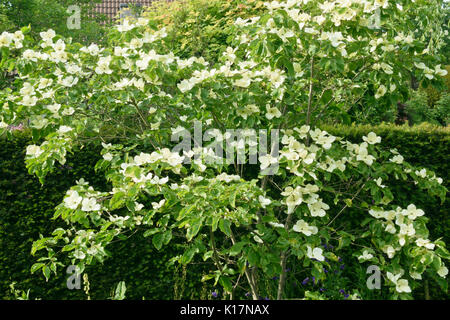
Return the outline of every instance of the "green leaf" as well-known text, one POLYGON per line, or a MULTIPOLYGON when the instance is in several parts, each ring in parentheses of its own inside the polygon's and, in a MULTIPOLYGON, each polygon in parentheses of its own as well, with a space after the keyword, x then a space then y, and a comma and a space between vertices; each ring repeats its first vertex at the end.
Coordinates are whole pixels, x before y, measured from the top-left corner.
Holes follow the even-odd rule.
POLYGON ((115 290, 115 292, 113 300, 121 300, 125 299, 126 287, 125 283, 124 281, 120 281, 117 286, 115 290))
POLYGON ((231 237, 231 222, 229 220, 225 219, 221 219, 219 223, 219 229, 225 234, 231 237))
POLYGON ((152 241, 153 244, 157 250, 160 250, 162 246, 164 238, 164 234, 162 233, 158 233, 153 236, 152 241))
POLYGON ((185 265, 189 263, 190 263, 194 256, 198 251, 199 250, 196 246, 192 246, 186 251, 184 253, 180 260, 180 263, 185 265))
POLYGON ((125 196, 126 196, 124 192, 119 192, 115 194, 114 195, 110 201, 110 210, 114 210, 119 208, 123 206, 125 202, 125 196))
POLYGON ((230 253, 229 251, 230 256, 235 256, 239 254, 242 250, 242 249, 246 243, 244 242, 239 242, 235 244, 230 248, 230 253))
POLYGON ((166 245, 169 243, 172 238, 172 232, 171 230, 167 230, 167 231, 163 233, 163 244, 166 245))
POLYGON ((231 293, 232 291, 232 283, 229 277, 225 276, 220 276, 219 280, 219 284, 223 287, 226 292, 231 293))
POLYGON ((234 208, 236 207, 235 203, 237 194, 239 190, 240 189, 237 189, 233 192, 232 192, 229 198, 230 205, 234 208))
POLYGON ((259 256, 258 252, 251 248, 248 253, 248 260, 249 264, 253 266, 257 266, 259 262, 259 256))
POLYGON ((161 231, 161 229, 159 228, 153 228, 155 229, 150 229, 144 232, 143 236, 146 237, 148 237, 161 231))
POLYGON ((36 263, 32 265, 31 269, 31 273, 33 273, 40 269, 41 268, 46 264, 43 263, 36 263))
POLYGON ((49 281, 51 271, 49 267, 48 266, 44 266, 42 270, 47 282, 48 282, 48 279, 49 281))
POLYGON ((212 257, 214 253, 211 249, 210 251, 205 252, 203 256, 203 261, 205 261, 212 257))
POLYGON ((196 236, 202 226, 203 221, 203 217, 198 217, 200 218, 193 219, 191 224, 187 231, 187 240, 189 241, 193 240, 191 239, 196 236))

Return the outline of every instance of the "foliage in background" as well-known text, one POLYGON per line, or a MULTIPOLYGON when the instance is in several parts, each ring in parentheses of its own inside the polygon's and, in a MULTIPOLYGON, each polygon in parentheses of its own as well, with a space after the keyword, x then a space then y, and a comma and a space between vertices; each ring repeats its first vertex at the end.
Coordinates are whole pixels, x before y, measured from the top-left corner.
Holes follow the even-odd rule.
POLYGON ((450 123, 449 119, 450 111, 450 65, 446 66, 447 74, 444 78, 443 83, 436 87, 430 85, 427 87, 420 86, 418 90, 411 90, 410 98, 406 104, 407 106, 407 111, 411 119, 411 124, 417 124, 425 122, 446 126, 450 123))
POLYGON ((262 12, 264 1, 260 0, 182 0, 173 2, 157 1, 153 2, 151 6, 146 9, 144 16, 157 23, 158 28, 166 28, 167 32, 167 38, 168 50, 183 58, 188 58, 192 56, 203 57, 209 62, 213 63, 217 62, 222 52, 231 44, 233 32, 232 28, 235 20, 239 18, 244 19, 255 16, 262 12))
POLYGON ((102 1, 100 0, 0 0, 0 34, 4 31, 14 31, 26 26, 31 26, 32 33, 34 37, 38 37, 40 32, 52 29, 67 38, 72 38, 74 42, 89 44, 93 42, 97 43, 101 43, 106 30, 102 25, 106 20, 106 16, 98 13, 92 14, 94 6, 102 1), (72 5, 76 5, 80 7, 81 11, 80 18, 80 29, 69 29, 67 26, 67 20, 73 13, 66 10, 72 5))

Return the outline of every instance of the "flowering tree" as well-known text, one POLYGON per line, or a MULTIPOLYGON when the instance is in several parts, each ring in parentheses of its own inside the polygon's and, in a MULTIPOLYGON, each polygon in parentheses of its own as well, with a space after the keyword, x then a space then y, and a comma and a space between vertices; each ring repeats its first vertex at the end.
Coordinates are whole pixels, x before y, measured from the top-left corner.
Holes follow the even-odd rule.
MULTIPOLYGON (((147 19, 126 20, 110 31, 108 47, 88 46, 67 42, 50 30, 43 32, 37 45, 26 35, 27 29, 1 35, 2 67, 19 73, 14 83, 1 91, 0 128, 8 135, 7 127, 28 121, 34 139, 46 141, 27 147, 26 165, 42 182, 57 162, 64 164, 67 152, 79 152, 92 141, 102 142, 102 157, 95 169, 104 173, 112 188, 106 191, 95 190, 83 179, 70 189, 53 217, 67 221, 67 227, 56 229, 52 235, 40 238, 33 244, 32 255, 41 250, 48 251, 32 268, 33 272, 41 270, 47 279, 60 266, 59 257, 67 253, 82 272, 93 260, 103 261, 107 255, 105 249, 112 240, 142 229, 159 250, 175 237, 183 237, 186 245, 184 253, 171 261, 188 265, 196 255, 212 262, 213 267, 203 281, 214 280, 233 298, 238 287, 247 288, 253 298, 258 300, 265 280, 277 276, 278 286, 270 295, 279 299, 287 298, 286 271, 289 264, 302 265, 318 281, 325 281, 329 275, 325 271, 342 250, 351 249, 359 263, 377 266, 385 277, 392 298, 410 298, 425 273, 445 286, 448 271, 444 263, 450 256, 441 240, 429 241, 425 213, 413 204, 401 208, 388 184, 394 181, 414 182, 418 190, 445 199, 446 189, 432 171, 412 166, 396 151, 383 149, 380 137, 371 132, 357 145, 313 127, 324 114, 338 114, 360 101, 372 105, 398 99, 414 66, 417 77, 432 80, 446 74, 439 64, 439 51, 444 35, 436 21, 440 16, 441 1, 340 0, 336 1, 289 0, 285 2, 270 2, 264 15, 235 20, 234 43, 213 67, 200 57, 182 59, 165 50, 165 29, 155 29, 147 19), (410 25, 418 26, 427 37, 417 38, 410 25), (357 224, 348 223, 349 217, 356 218, 357 224)), ((363 297, 363 288, 355 288, 353 297, 363 297)), ((320 298, 321 292, 308 295, 320 298)))

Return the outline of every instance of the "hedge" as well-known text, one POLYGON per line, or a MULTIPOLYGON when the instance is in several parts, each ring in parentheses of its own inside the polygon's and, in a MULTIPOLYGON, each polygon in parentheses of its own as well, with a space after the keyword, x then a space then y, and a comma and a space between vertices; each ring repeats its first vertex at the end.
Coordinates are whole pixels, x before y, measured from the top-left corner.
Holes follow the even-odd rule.
MULTIPOLYGON (((107 185, 102 175, 96 175, 93 168, 100 156, 100 148, 95 146, 69 157, 66 164, 58 167, 54 173, 47 177, 43 187, 35 177, 28 174, 24 163, 25 149, 31 139, 25 134, 16 134, 13 140, 0 139, 0 292, 0 299, 12 298, 9 288, 10 283, 17 282, 15 288, 27 291, 30 288, 30 298, 59 299, 86 299, 86 294, 81 290, 68 290, 66 282, 68 276, 62 268, 57 276, 46 283, 42 274, 31 275, 30 268, 37 258, 30 255, 32 242, 39 238, 39 234, 47 236, 62 223, 52 219, 54 207, 62 201, 66 190, 81 178, 85 178, 98 190, 106 189, 107 185)), ((126 297, 132 299, 173 299, 176 288, 178 298, 202 298, 201 270, 193 266, 183 282, 183 271, 173 266, 168 266, 167 262, 179 249, 176 245, 158 253, 149 238, 144 238, 142 233, 137 233, 127 240, 115 242, 108 250, 114 254, 104 265, 97 265, 87 269, 90 285, 90 299, 105 299, 109 297, 119 281, 125 281, 127 288, 126 297)))
MULTIPOLYGON (((443 178, 443 184, 449 189, 450 149, 450 127, 435 126, 428 123, 412 126, 405 125, 399 126, 389 123, 385 123, 377 126, 363 125, 342 126, 322 125, 321 128, 335 135, 343 136, 349 141, 361 143, 363 136, 372 131, 382 138, 381 142, 387 149, 396 148, 404 156, 405 160, 412 164, 433 170, 437 176, 443 178)), ((404 207, 412 202, 425 211, 430 220, 427 225, 430 232, 430 239, 436 239, 441 237, 448 246, 450 237, 450 227, 449 210, 450 206, 448 193, 444 204, 438 199, 430 198, 426 193, 422 194, 417 192, 412 193, 413 186, 389 181, 389 185, 396 196, 396 200, 404 207)), ((450 295, 442 291, 430 282, 430 297, 436 299, 449 299, 450 295)), ((414 294, 419 299, 424 299, 424 289, 414 294)))
MULTIPOLYGON (((15 134, 13 140, 0 140, 0 299, 13 298, 8 287, 12 281, 17 282, 16 288, 30 291, 30 298, 57 299, 86 299, 86 294, 81 290, 69 290, 66 286, 67 275, 63 272, 46 283, 42 275, 30 275, 30 268, 37 258, 30 255, 31 243, 41 235, 49 235, 60 222, 50 219, 53 215, 53 209, 62 199, 66 190, 82 177, 88 180, 96 189, 104 190, 108 187, 102 175, 96 175, 92 167, 99 158, 99 147, 93 146, 69 157, 66 165, 60 167, 52 174, 46 178, 45 186, 41 186, 36 178, 28 174, 24 164, 25 147, 30 141, 28 134, 15 134)), ((201 260, 184 270, 168 265, 168 260, 181 249, 179 244, 173 244, 158 252, 147 238, 138 233, 128 239, 114 243, 108 250, 113 254, 103 265, 93 266, 87 269, 90 285, 90 299, 104 299, 110 297, 112 291, 119 281, 126 281, 128 299, 170 299, 179 298, 204 299, 211 298, 211 291, 215 289, 209 284, 201 283, 200 279, 207 265, 202 264, 201 260)), ((425 124, 412 127, 383 124, 378 126, 338 126, 324 125, 320 127, 335 135, 342 136, 351 141, 360 142, 362 137, 371 131, 382 137, 382 143, 388 148, 396 148, 411 163, 434 170, 438 176, 442 177, 447 188, 449 179, 450 129, 425 124)), ((432 199, 425 195, 414 195, 414 203, 425 210, 429 219, 430 238, 435 239, 442 235, 445 242, 449 244, 450 226, 448 215, 448 199, 442 205, 438 199, 432 199)), ((411 200, 410 185, 394 183, 393 190, 398 196, 397 200, 407 205, 411 200)), ((430 297, 436 299, 448 299, 448 294, 441 291, 437 286, 430 284, 430 297)), ((423 289, 414 294, 417 299, 424 299, 423 289)))

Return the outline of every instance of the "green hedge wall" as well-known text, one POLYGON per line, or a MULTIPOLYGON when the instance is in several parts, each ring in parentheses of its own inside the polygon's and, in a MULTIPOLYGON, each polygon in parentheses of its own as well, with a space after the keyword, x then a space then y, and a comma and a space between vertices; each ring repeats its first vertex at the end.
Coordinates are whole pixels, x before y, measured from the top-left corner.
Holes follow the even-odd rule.
MULTIPOLYGON (((86 294, 81 290, 68 290, 66 284, 68 275, 61 268, 57 276, 47 282, 41 274, 30 274, 30 268, 37 258, 30 255, 32 242, 39 238, 39 234, 47 236, 63 222, 51 220, 54 207, 61 202, 67 189, 71 187, 78 179, 83 178, 99 190, 107 188, 103 175, 95 175, 93 168, 100 156, 100 148, 93 146, 69 157, 65 166, 59 166, 54 173, 47 177, 43 187, 38 180, 27 172, 24 161, 26 146, 31 143, 27 135, 18 133, 13 140, 0 139, 0 299, 13 298, 8 287, 12 281, 18 282, 15 287, 26 291, 30 288, 30 298, 57 299, 86 299, 86 294)), ((115 242, 108 250, 115 254, 102 265, 93 266, 87 269, 90 285, 90 298, 95 299, 107 299, 119 281, 125 281, 127 288, 126 297, 132 299, 173 299, 176 288, 178 298, 201 298, 202 290, 200 281, 202 274, 199 267, 191 267, 183 280, 183 270, 177 270, 175 266, 168 267, 167 261, 181 250, 176 244, 158 252, 151 242, 151 238, 144 238, 142 233, 137 233, 127 240, 115 242)))
MULTIPOLYGON (((16 134, 13 140, 0 140, 0 299, 13 298, 8 286, 13 281, 17 282, 16 288, 30 291, 30 298, 57 299, 86 299, 84 290, 69 290, 66 286, 67 275, 62 270, 47 283, 42 275, 30 275, 30 268, 37 258, 30 255, 31 244, 40 234, 48 235, 57 227, 59 222, 51 219, 54 207, 61 202, 65 192, 77 179, 86 178, 96 189, 103 190, 107 189, 107 185, 102 175, 96 175, 92 168, 99 158, 99 147, 92 146, 69 157, 65 166, 59 166, 57 170, 46 179, 45 185, 41 186, 35 177, 29 175, 24 164, 25 149, 30 140, 27 134, 16 134)), ((141 233, 137 233, 127 240, 115 242, 108 250, 114 254, 102 265, 93 266, 87 269, 90 283, 90 298, 95 299, 104 299, 109 297, 116 284, 120 281, 126 281, 128 299, 172 299, 177 298, 208 299, 213 288, 200 282, 202 274, 208 266, 201 263, 195 264, 184 270, 168 265, 167 260, 181 250, 181 246, 175 243, 158 252, 153 246, 149 238, 144 238, 141 233)), ((383 145, 387 148, 395 148, 411 163, 434 170, 438 176, 442 177, 447 188, 449 180, 450 129, 425 125, 411 127, 383 124, 378 126, 338 126, 322 125, 322 129, 355 142, 361 142, 361 137, 371 131, 381 136, 383 145)), ((430 219, 429 227, 432 240, 443 235, 445 243, 449 243, 450 220, 448 216, 449 200, 442 204, 436 199, 432 199, 425 195, 414 196, 413 202, 425 210, 430 219)), ((392 186, 401 203, 407 204, 411 202, 410 185, 401 184, 392 186)), ((430 297, 436 299, 449 299, 448 295, 440 290, 437 286, 430 284, 430 297)), ((423 289, 414 294, 419 300, 424 298, 423 289)))
MULTIPOLYGON (((355 126, 321 126, 323 130, 326 130, 332 134, 342 136, 353 142, 362 142, 362 137, 372 131, 382 138, 381 144, 387 149, 395 148, 404 156, 405 160, 412 164, 433 170, 437 176, 443 178, 443 184, 449 189, 450 149, 450 127, 441 127, 424 123, 420 125, 408 127, 408 125, 398 126, 391 124, 383 124, 376 126, 365 125, 355 126)), ((429 224, 430 234, 434 239, 440 236, 444 238, 445 243, 449 244, 450 230, 450 219, 448 215, 449 201, 449 197, 442 205, 438 199, 432 199, 426 194, 410 199, 409 186, 402 183, 394 186, 394 190, 398 200, 405 204, 412 202, 421 207, 423 207, 426 213, 432 220, 429 224)))
MULTIPOLYGON (((416 126, 385 124, 376 126, 366 125, 339 126, 322 125, 321 128, 335 135, 344 136, 348 141, 362 143, 362 137, 372 131, 382 138, 381 144, 387 149, 396 148, 404 157, 411 164, 433 170, 437 176, 443 178, 443 183, 449 190, 450 148, 450 127, 437 126, 425 123, 416 126)), ((450 201, 448 193, 444 204, 438 198, 431 198, 425 193, 416 192, 414 186, 389 180, 389 185, 399 204, 405 206, 412 202, 425 211, 430 220, 427 225, 430 232, 430 239, 436 239, 442 237, 448 247, 450 243, 450 219, 449 215, 450 201)), ((449 299, 450 295, 442 291, 434 282, 430 281, 429 290, 431 299, 449 299)), ((425 288, 423 287, 414 293, 416 299, 425 299, 425 288)))

